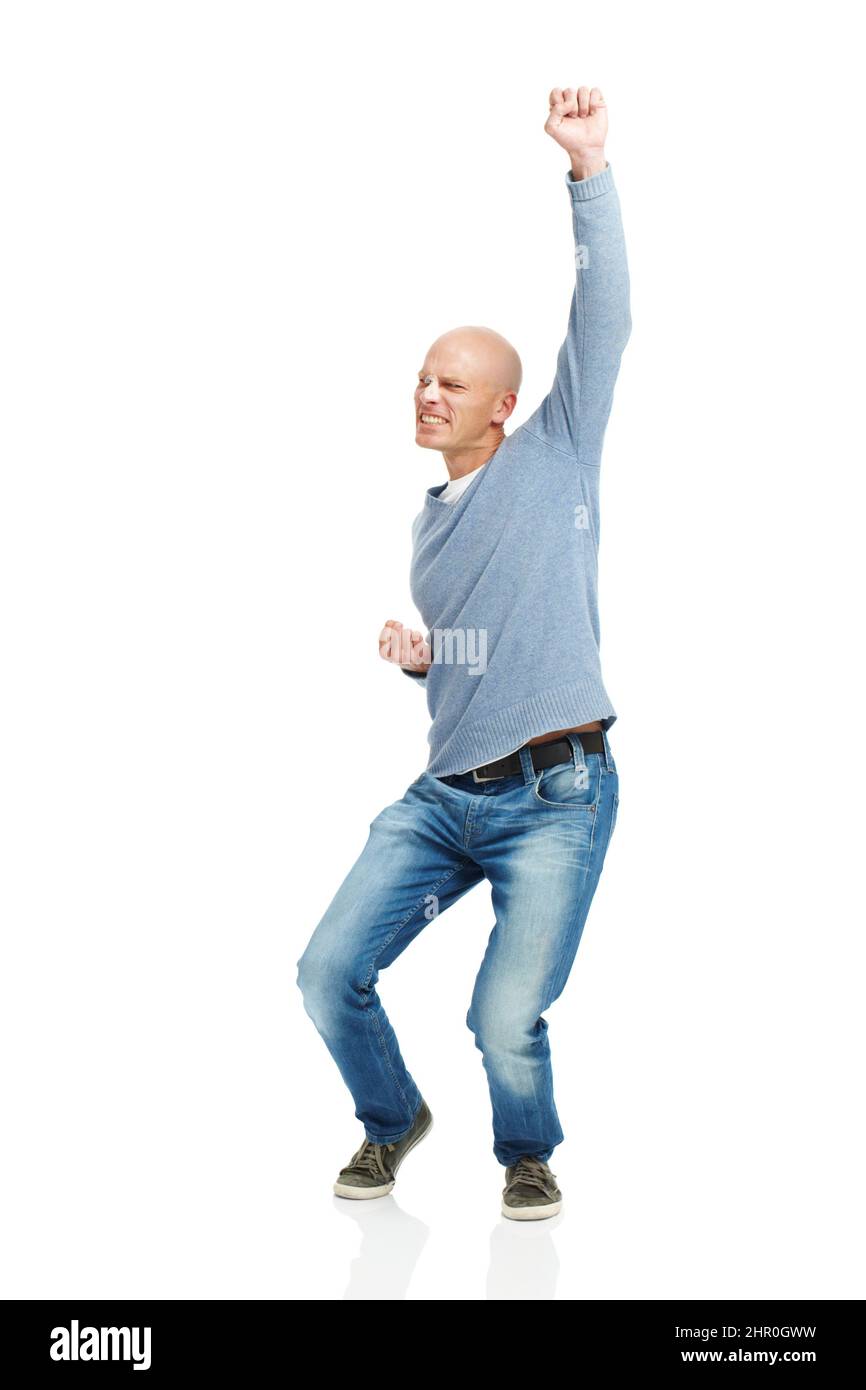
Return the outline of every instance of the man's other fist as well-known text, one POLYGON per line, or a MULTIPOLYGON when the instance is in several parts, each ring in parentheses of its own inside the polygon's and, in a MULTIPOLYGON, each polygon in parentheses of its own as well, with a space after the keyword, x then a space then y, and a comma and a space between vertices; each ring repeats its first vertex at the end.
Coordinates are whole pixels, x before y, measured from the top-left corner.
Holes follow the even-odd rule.
POLYGON ((395 620, 387 620, 379 636, 379 653, 382 658, 419 674, 426 671, 432 663, 432 659, 429 644, 425 641, 422 633, 405 628, 395 620))

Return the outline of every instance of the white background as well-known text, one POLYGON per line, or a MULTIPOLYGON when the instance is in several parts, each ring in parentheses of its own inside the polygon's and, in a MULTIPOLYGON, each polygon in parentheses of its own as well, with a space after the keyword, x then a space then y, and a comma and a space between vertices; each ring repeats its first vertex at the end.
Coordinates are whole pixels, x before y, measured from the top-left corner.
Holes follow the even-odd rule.
POLYGON ((859 57, 848 6, 518 3, 335 6, 151 3, 5 4, 0 37, 2 356, 2 1054, 2 1297, 478 1299, 863 1298, 862 639, 862 140, 859 57), (485 1074, 464 1017, 493 916, 484 885, 431 925, 380 981, 380 993, 436 1122, 385 1201, 347 1204, 330 1185, 363 1137, 350 1096, 301 1002, 295 962, 380 811, 427 763, 425 697, 377 654, 384 618, 419 624, 407 592, 411 521, 445 464, 414 445, 413 388, 427 345, 453 324, 488 323, 516 343, 526 370, 513 428, 548 391, 574 285, 566 156, 543 131, 551 86, 602 86, 628 247, 634 329, 624 359, 603 455, 601 589, 604 677, 620 716, 611 736, 621 778, 620 819, 571 978, 548 1016, 563 1142, 551 1162, 566 1198, 561 1217, 525 1226, 502 1218, 485 1074))

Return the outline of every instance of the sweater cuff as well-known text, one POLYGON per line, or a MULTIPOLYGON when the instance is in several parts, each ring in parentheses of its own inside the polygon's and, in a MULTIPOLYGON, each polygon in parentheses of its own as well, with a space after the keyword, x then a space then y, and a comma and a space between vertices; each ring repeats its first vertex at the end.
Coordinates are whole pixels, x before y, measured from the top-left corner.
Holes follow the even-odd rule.
POLYGON ((571 168, 566 171, 565 180, 573 199, 577 201, 585 201, 610 191, 614 188, 612 169, 609 161, 606 168, 586 179, 580 180, 573 179, 571 168))

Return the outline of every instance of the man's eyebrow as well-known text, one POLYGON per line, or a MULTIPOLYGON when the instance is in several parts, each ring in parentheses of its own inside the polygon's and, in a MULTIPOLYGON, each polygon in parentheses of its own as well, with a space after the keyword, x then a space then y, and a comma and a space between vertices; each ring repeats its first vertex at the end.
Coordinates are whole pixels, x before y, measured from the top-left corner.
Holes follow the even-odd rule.
MULTIPOLYGON (((440 378, 466 385, 468 382, 466 378, 458 374, 445 372, 440 374, 440 378)), ((431 373, 425 373, 423 369, 419 369, 418 374, 419 378, 428 375, 435 375, 431 373)))

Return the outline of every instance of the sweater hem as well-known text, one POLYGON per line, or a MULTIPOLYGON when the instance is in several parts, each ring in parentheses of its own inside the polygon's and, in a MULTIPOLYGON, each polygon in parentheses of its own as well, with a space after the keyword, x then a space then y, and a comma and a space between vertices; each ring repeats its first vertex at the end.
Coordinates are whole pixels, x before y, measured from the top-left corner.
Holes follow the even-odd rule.
POLYGON ((533 738, 545 733, 599 720, 606 732, 616 720, 617 715, 600 678, 593 678, 550 688, 452 733, 442 745, 432 744, 426 771, 435 776, 443 776, 465 772, 511 753, 533 738))

